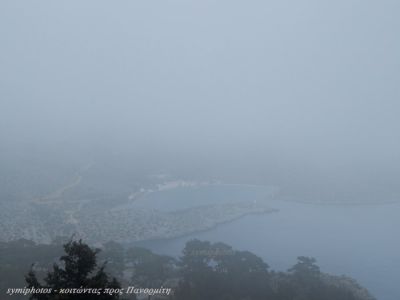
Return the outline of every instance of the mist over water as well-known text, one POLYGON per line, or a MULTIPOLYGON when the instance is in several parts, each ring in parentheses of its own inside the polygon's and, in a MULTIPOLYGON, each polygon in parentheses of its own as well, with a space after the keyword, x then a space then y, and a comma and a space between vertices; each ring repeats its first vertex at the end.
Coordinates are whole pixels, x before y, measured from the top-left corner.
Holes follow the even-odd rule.
MULTIPOLYGON (((400 225, 398 217, 400 210, 399 203, 380 205, 331 205, 303 203, 269 199, 267 203, 280 211, 265 215, 253 216, 246 216, 230 223, 221 225, 214 229, 170 240, 155 240, 136 243, 137 245, 147 247, 159 253, 172 255, 178 257, 182 255, 181 250, 187 241, 194 239, 207 240, 215 242, 222 241, 242 250, 249 250, 264 258, 273 269, 284 271, 290 268, 295 258, 300 255, 305 255, 315 257, 324 272, 329 272, 339 275, 346 275, 357 279, 360 284, 367 287, 377 299, 388 300, 396 300, 400 292, 396 282, 400 275, 398 255, 400 248, 400 244, 396 238, 396 229, 400 225)), ((173 199, 175 203, 179 201, 184 206, 187 199, 196 199, 198 194, 207 194, 207 199, 220 199, 233 198, 250 199, 254 201, 263 201, 270 193, 270 188, 259 186, 226 186, 222 187, 202 188, 198 190, 189 189, 178 191, 173 199)), ((171 196, 168 192, 163 192, 158 195, 151 196, 146 203, 151 204, 158 201, 166 203, 171 196)))

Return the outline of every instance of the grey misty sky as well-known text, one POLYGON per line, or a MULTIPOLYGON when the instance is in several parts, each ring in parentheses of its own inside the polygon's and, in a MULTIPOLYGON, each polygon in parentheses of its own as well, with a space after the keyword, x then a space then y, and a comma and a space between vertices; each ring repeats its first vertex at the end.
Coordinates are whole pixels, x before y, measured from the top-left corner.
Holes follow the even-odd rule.
POLYGON ((0 4, 0 135, 4 143, 18 147, 21 142, 42 145, 60 142, 71 145, 79 143, 114 143, 123 147, 140 147, 180 153, 240 157, 241 153, 248 153, 259 161, 273 159, 304 162, 329 168, 355 161, 391 165, 398 164, 399 143, 400 39, 400 1, 341 1, 209 1, 26 1, 4 0, 0 4))

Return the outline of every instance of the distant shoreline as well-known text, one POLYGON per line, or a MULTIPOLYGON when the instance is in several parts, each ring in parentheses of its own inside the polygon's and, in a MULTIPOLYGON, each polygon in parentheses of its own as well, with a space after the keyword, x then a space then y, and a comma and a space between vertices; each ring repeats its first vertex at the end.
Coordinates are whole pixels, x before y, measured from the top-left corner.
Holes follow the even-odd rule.
POLYGON ((253 212, 245 213, 241 215, 225 221, 217 222, 212 226, 202 229, 195 230, 187 233, 177 234, 176 236, 166 237, 153 238, 134 241, 124 243, 122 242, 120 243, 126 246, 136 246, 134 245, 140 246, 141 243, 155 243, 159 242, 176 240, 181 238, 188 237, 195 234, 200 233, 208 232, 213 230, 221 226, 232 223, 245 217, 255 215, 266 215, 279 212, 279 209, 272 208, 265 211, 253 212))

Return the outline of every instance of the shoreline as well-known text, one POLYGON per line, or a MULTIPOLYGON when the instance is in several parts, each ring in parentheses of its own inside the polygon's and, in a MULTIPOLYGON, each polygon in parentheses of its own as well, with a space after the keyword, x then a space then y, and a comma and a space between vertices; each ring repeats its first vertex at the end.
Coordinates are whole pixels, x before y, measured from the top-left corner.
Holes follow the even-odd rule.
POLYGON ((265 211, 245 213, 241 215, 225 221, 217 222, 213 225, 209 227, 192 231, 185 233, 175 235, 177 236, 165 237, 153 238, 124 243, 120 242, 125 246, 134 246, 143 247, 140 245, 136 245, 134 244, 147 243, 154 243, 166 241, 171 241, 190 236, 194 234, 208 232, 213 230, 221 226, 232 223, 238 220, 248 216, 255 215, 266 215, 279 212, 279 209, 272 208, 265 211))

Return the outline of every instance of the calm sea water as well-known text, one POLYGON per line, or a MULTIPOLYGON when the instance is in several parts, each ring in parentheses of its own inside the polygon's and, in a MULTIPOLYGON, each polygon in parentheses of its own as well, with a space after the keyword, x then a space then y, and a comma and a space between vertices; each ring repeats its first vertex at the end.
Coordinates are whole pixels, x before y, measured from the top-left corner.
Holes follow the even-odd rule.
MULTIPOLYGON (((400 226, 400 204, 345 206, 335 205, 329 206, 295 203, 268 199, 272 208, 279 208, 279 212, 270 214, 246 216, 238 220, 218 226, 214 229, 175 239, 143 242, 140 244, 160 253, 178 256, 187 241, 194 238, 204 240, 225 242, 238 249, 248 250, 260 256, 275 270, 285 270, 295 263, 297 256, 311 256, 316 258, 322 271, 339 275, 343 274, 351 276, 368 289, 380 300, 398 300, 400 296, 400 241, 398 233, 400 226)), ((151 194, 145 199, 147 204, 168 210, 206 203, 224 202, 228 199, 237 201, 246 200, 264 200, 270 198, 270 189, 262 187, 228 186, 216 186, 193 189, 186 188, 151 194)))

